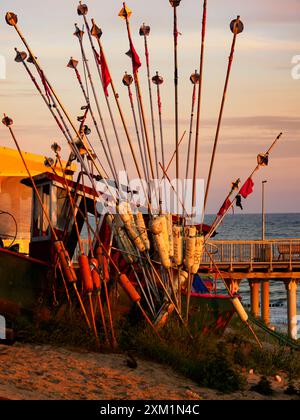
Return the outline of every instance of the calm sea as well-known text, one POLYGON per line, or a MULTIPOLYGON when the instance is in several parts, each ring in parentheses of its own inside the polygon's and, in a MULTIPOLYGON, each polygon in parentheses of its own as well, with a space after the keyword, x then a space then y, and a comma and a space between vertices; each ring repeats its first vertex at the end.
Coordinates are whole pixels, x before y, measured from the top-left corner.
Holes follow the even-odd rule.
MULTIPOLYGON (((261 239, 262 235, 262 224, 261 215, 257 214, 237 214, 226 216, 223 223, 218 230, 218 235, 213 239, 220 240, 250 240, 261 239)), ((270 214, 266 215, 266 239, 287 238, 300 238, 300 213, 291 213, 289 214, 270 214)), ((271 306, 270 310, 271 318, 271 322, 282 330, 286 331, 287 314, 286 291, 283 282, 271 282, 270 291, 270 301, 271 306)), ((245 304, 250 304, 250 296, 248 283, 246 281, 241 283, 241 295, 245 304)), ((297 293, 298 313, 300 316, 300 284, 297 293)), ((209 224, 214 220, 214 216, 207 216, 205 222, 209 224)), ((299 315, 298 328, 298 333, 300 336, 300 317, 299 315)))

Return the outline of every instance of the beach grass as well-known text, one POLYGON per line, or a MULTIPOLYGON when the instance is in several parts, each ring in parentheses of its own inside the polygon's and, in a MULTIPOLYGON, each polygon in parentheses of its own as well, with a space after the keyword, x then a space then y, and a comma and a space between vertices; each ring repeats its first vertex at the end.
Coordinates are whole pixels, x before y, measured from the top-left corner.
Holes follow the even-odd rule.
MULTIPOLYGON (((259 348, 247 327, 235 316, 225 335, 221 338, 212 334, 204 335, 199 331, 191 330, 192 339, 176 317, 172 317, 161 332, 161 341, 145 323, 137 309, 133 309, 130 314, 119 319, 115 326, 118 340, 118 347, 115 351, 120 353, 130 353, 136 357, 155 362, 171 367, 177 372, 195 381, 198 385, 217 390, 224 393, 229 393, 242 390, 245 384, 244 373, 253 370, 257 374, 263 376, 272 376, 284 373, 291 385, 300 379, 300 352, 278 344, 275 340, 257 329, 256 332, 263 343, 263 349, 259 348)), ((34 324, 23 319, 15 326, 18 331, 18 340, 31 343, 49 345, 91 351, 99 351, 93 334, 89 331, 79 314, 69 314, 59 321, 41 322, 37 328, 34 324)), ((102 346, 101 352, 112 352, 110 348, 102 346)), ((104 342, 99 324, 100 338, 104 342)))

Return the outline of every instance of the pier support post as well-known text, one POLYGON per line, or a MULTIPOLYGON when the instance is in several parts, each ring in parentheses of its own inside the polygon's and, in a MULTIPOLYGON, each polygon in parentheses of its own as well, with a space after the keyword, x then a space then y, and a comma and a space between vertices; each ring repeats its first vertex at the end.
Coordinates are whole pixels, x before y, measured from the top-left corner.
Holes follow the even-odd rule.
POLYGON ((285 281, 285 284, 287 292, 287 302, 288 314, 287 312, 288 320, 288 334, 290 338, 297 340, 297 290, 298 280, 294 279, 289 279, 291 280, 285 281))
POLYGON ((250 289, 251 295, 251 314, 256 318, 260 317, 259 316, 259 295, 260 281, 258 280, 249 280, 250 289))
POLYGON ((266 325, 270 325, 270 301, 269 284, 269 280, 266 280, 262 279, 261 284, 261 315, 262 319, 266 325))

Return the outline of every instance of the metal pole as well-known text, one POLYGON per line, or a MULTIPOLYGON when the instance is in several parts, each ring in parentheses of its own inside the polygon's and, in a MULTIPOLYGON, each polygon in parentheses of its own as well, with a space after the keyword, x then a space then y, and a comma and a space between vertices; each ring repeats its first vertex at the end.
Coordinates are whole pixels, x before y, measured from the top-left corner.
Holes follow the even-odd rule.
POLYGON ((244 26, 240 19, 240 16, 237 16, 237 19, 231 22, 231 30, 233 33, 233 37, 230 55, 228 65, 223 94, 216 132, 212 155, 210 165, 209 172, 206 189, 204 203, 204 214, 205 212, 210 186, 213 170, 216 153, 219 137, 221 126, 224 109, 228 87, 231 70, 233 61, 236 42, 237 35, 243 31, 244 26))
POLYGON ((265 224, 266 219, 265 212, 265 184, 268 182, 265 180, 263 181, 262 182, 262 238, 263 242, 265 239, 265 231, 266 233, 265 224))
MULTIPOLYGON (((180 175, 179 154, 179 117, 178 94, 178 37, 177 14, 177 8, 180 4, 180 0, 170 0, 170 3, 173 8, 173 27, 174 49, 174 77, 175 99, 175 136, 176 158, 176 183, 177 197, 179 197, 179 179, 180 175)), ((177 201, 178 224, 180 223, 179 210, 179 201, 177 201)))
MULTIPOLYGON (((149 160, 152 180, 153 179, 155 179, 155 175, 154 171, 153 162, 150 144, 146 117, 143 102, 141 90, 139 81, 138 72, 133 65, 133 74, 136 87, 137 91, 137 96, 141 111, 143 125, 146 143, 149 160)), ((123 6, 125 9, 125 13, 123 16, 125 20, 128 36, 128 38, 130 42, 130 49, 131 47, 131 32, 129 19, 130 15, 129 16, 126 10, 126 4, 124 1, 123 6)), ((132 64, 133 62, 133 57, 132 59, 132 64)))
MULTIPOLYGON (((221 217, 217 216, 213 224, 209 233, 206 237, 206 243, 222 222, 225 217, 229 211, 233 206, 234 205, 236 196, 239 194, 240 190, 239 188, 238 192, 235 197, 231 200, 231 204, 226 211, 221 217)), ((265 154, 267 155, 270 154, 273 149, 282 136, 283 135, 282 131, 276 138, 265 154)), ((252 178, 255 173, 257 172, 260 167, 260 165, 256 165, 254 170, 253 170, 248 178, 252 178)), ((231 192, 228 197, 228 199, 231 195, 231 192)))
MULTIPOLYGON (((110 117, 115 135, 119 151, 124 169, 126 173, 128 182, 129 184, 128 172, 124 155, 122 147, 116 126, 113 114, 109 100, 108 95, 106 95, 104 83, 101 72, 99 66, 99 62, 96 49, 95 48, 92 38, 91 31, 87 21, 86 14, 83 14, 85 25, 88 35, 91 46, 94 56, 96 66, 97 70, 104 93, 105 98, 110 117)), ((100 44, 100 40, 97 36, 97 39, 100 44)), ((100 49, 100 55, 102 51, 100 49)))
POLYGON ((75 26, 76 30, 73 36, 76 36, 78 40, 81 51, 83 63, 86 69, 91 88, 92 88, 93 95, 101 124, 107 148, 108 148, 110 159, 110 163, 114 172, 113 172, 116 182, 118 178, 118 173, 114 162, 113 155, 110 143, 105 125, 103 116, 101 110, 100 105, 95 87, 87 58, 85 52, 83 45, 83 38, 84 32, 80 30, 76 23, 75 26))
POLYGON ((149 49, 148 46, 147 36, 149 36, 150 31, 150 27, 144 25, 140 28, 140 35, 143 36, 144 40, 145 57, 146 59, 147 75, 148 82, 149 98, 150 104, 151 118, 152 130, 155 156, 156 174, 158 180, 159 178, 158 149, 157 144, 156 131, 154 115, 154 110, 152 90, 151 84, 150 67, 149 49))
MULTIPOLYGON (((196 202, 196 183, 198 163, 199 134, 200 121, 201 107, 202 91, 203 79, 204 55, 205 49, 206 22, 207 14, 207 2, 208 1, 204 0, 203 9, 202 29, 201 42, 200 65, 199 83, 198 94, 197 114, 196 129, 195 147, 194 158, 193 181, 192 204, 192 213, 194 213, 194 209, 196 202)), ((204 216, 205 207, 203 210, 203 214, 204 216)))

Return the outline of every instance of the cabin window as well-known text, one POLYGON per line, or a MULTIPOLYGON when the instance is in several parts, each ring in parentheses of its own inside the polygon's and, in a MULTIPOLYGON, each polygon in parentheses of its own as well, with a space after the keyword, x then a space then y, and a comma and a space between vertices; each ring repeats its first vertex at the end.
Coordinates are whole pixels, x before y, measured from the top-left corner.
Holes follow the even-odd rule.
POLYGON ((65 229, 68 218, 69 212, 68 196, 65 190, 57 187, 57 226, 56 226, 58 229, 63 231, 65 229))
POLYGON ((50 229, 48 220, 44 213, 45 209, 49 218, 51 213, 50 208, 50 184, 45 184, 37 187, 40 198, 41 197, 44 209, 44 210, 43 210, 37 197, 35 193, 34 194, 33 222, 33 238, 48 238, 50 235, 50 229))

